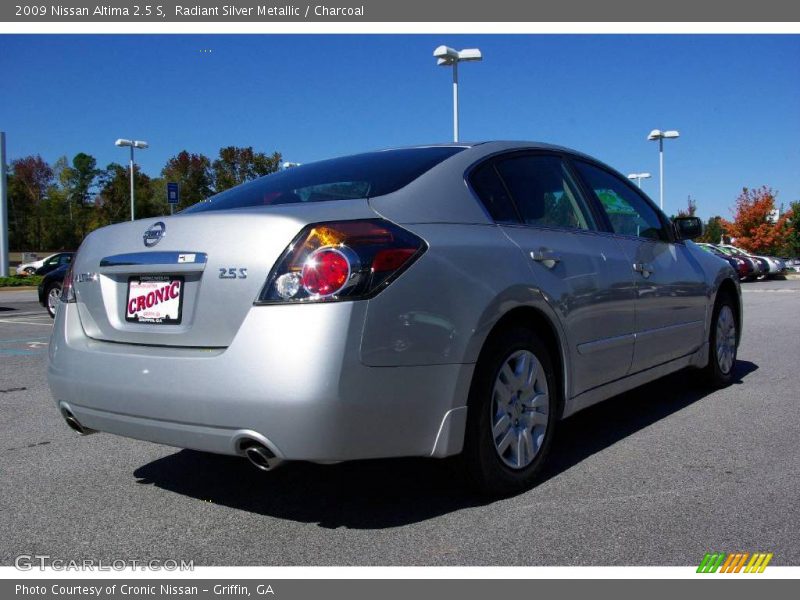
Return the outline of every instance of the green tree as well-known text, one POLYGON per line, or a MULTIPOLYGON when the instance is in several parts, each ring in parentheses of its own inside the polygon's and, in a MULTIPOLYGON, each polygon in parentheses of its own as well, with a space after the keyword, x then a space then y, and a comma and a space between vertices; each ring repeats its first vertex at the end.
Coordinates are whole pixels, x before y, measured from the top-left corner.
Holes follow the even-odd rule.
POLYGON ((705 226, 703 236, 699 239, 703 242, 715 244, 719 244, 725 232, 723 226, 723 221, 721 216, 711 216, 705 226))
POLYGON ((53 168, 38 155, 11 161, 11 175, 8 181, 8 200, 10 235, 10 246, 19 250, 43 250, 43 209, 42 204, 54 179, 53 168))
POLYGON ((789 231, 786 242, 781 249, 781 254, 790 258, 800 257, 800 201, 796 201, 791 203, 788 211, 787 224, 789 231))
POLYGON ((214 188, 217 193, 258 177, 272 173, 279 169, 282 158, 280 153, 275 152, 271 155, 254 151, 252 147, 242 147, 228 146, 220 149, 219 156, 212 165, 214 180, 214 188))
MULTIPOLYGON (((191 154, 185 150, 169 159, 161 173, 164 182, 178 183, 180 190, 180 199, 177 209, 181 210, 206 199, 213 194, 213 173, 210 159, 202 154, 191 154)), ((164 184, 164 199, 166 203, 166 188, 164 184)))
MULTIPOLYGON (((100 179, 100 191, 95 199, 96 209, 93 220, 89 227, 94 228, 124 221, 130 219, 130 173, 128 168, 116 163, 110 163, 100 179)), ((155 201, 153 191, 154 185, 150 177, 140 171, 139 166, 134 166, 135 215, 137 219, 146 218, 165 214, 165 204, 159 204, 155 201)))

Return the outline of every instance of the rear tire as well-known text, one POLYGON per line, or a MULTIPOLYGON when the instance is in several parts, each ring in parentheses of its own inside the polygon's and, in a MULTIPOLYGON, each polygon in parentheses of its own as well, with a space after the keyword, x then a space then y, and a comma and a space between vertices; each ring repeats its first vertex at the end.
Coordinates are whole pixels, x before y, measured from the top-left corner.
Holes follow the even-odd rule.
POLYGON ((48 313, 51 318, 54 318, 56 310, 60 301, 61 289, 61 285, 57 283, 49 285, 46 291, 46 308, 48 313))
POLYGON ((729 293, 725 293, 717 298, 712 316, 709 338, 709 362, 705 369, 705 383, 714 388, 719 388, 727 386, 732 382, 737 358, 738 325, 735 317, 736 311, 734 303, 729 293))
POLYGON ((551 446, 558 417, 558 388, 550 356, 544 344, 530 329, 515 326, 499 333, 489 340, 478 362, 470 391, 464 451, 462 455, 468 475, 480 492, 492 496, 504 496, 520 492, 532 486, 544 465, 551 446))

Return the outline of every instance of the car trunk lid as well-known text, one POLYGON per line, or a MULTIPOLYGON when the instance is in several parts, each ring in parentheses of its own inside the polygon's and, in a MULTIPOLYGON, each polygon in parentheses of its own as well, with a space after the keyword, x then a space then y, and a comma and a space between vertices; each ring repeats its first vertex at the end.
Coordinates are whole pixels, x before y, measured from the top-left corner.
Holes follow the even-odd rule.
POLYGON ((209 211, 148 219, 106 227, 90 234, 82 246, 74 267, 75 294, 81 323, 88 337, 104 341, 152 345, 202 347, 227 347, 232 341, 263 286, 274 264, 301 229, 308 223, 376 217, 364 199, 298 205, 286 205, 222 211, 209 211))

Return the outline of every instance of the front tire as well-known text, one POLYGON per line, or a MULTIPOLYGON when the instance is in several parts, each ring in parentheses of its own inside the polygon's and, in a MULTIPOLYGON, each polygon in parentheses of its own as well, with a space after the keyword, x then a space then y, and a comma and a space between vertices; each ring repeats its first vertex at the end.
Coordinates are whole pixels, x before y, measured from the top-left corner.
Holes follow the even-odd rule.
POLYGON ((737 324, 735 316, 735 305, 729 294, 724 294, 718 298, 713 311, 709 339, 709 363, 706 368, 705 373, 706 382, 712 387, 717 388, 724 387, 732 383, 737 355, 737 343, 738 339, 737 324))
POLYGON ((509 495, 528 489, 534 482, 546 460, 553 439, 557 419, 558 389, 550 356, 544 344, 528 328, 518 327, 501 332, 489 341, 478 362, 469 397, 466 435, 463 457, 468 475, 481 492, 493 496, 509 495))

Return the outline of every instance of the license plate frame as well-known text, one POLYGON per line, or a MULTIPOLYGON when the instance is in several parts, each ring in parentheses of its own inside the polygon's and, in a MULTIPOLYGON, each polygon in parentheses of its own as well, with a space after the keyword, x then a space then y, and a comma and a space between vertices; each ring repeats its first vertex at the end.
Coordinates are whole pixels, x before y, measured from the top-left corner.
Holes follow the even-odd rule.
POLYGON ((182 323, 185 280, 184 276, 163 274, 131 275, 127 281, 126 300, 124 309, 126 322, 130 323, 150 325, 178 325, 182 323), (135 310, 131 311, 132 290, 135 310), (153 294, 151 306, 147 306, 147 302, 151 300, 149 294, 153 294), (144 304, 144 308, 138 308, 140 298, 144 304), (173 297, 177 291, 177 298, 173 297))

